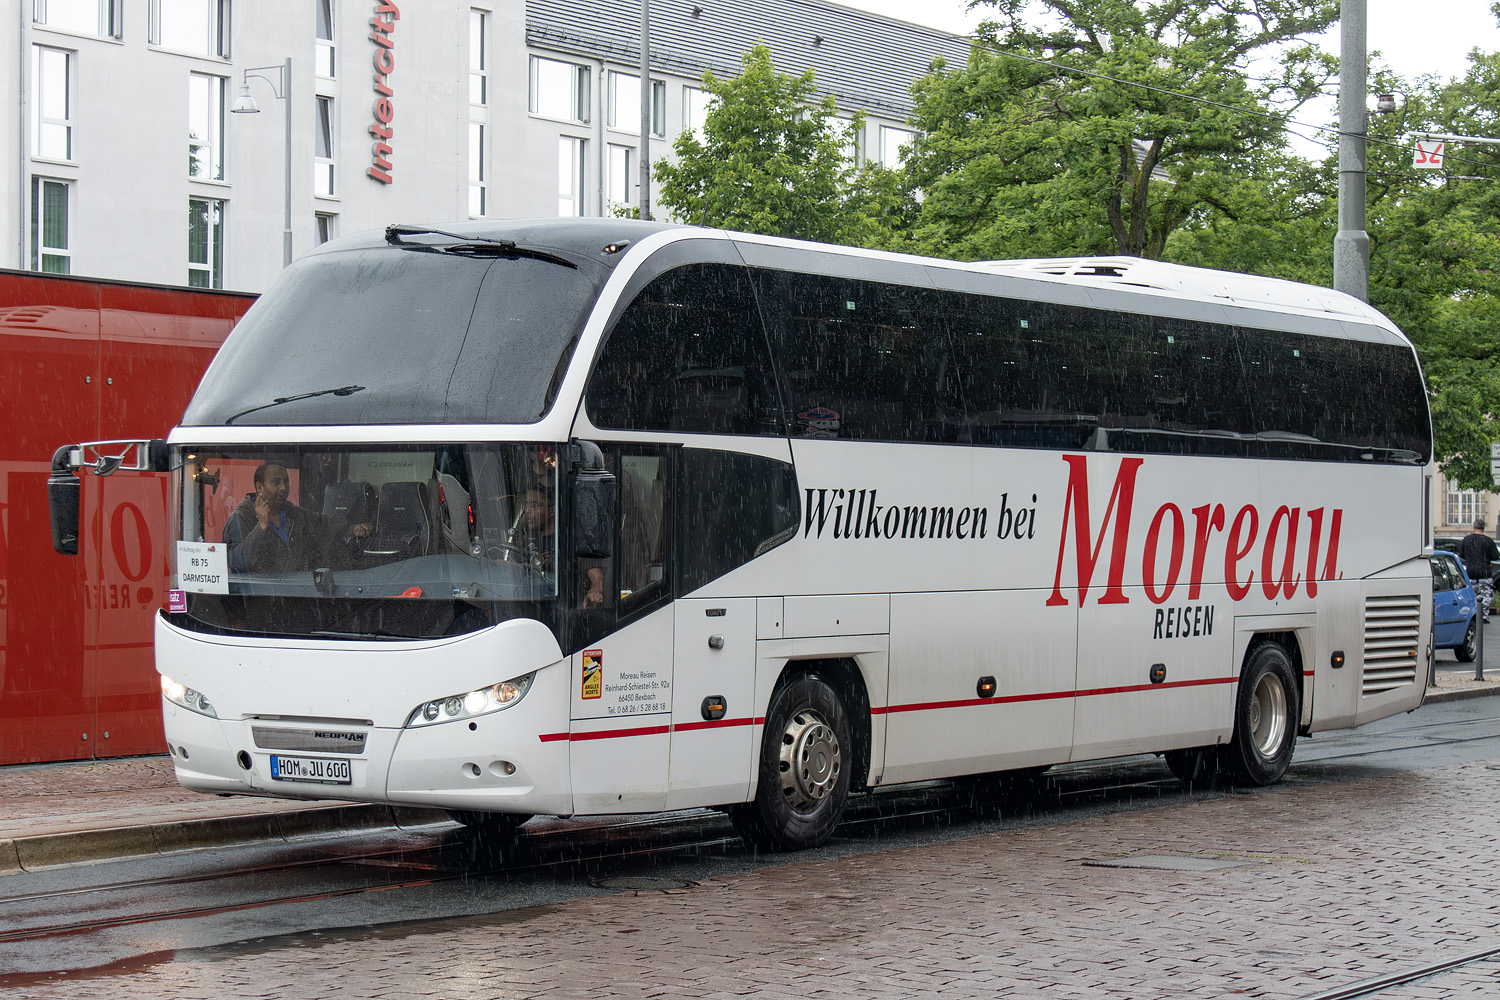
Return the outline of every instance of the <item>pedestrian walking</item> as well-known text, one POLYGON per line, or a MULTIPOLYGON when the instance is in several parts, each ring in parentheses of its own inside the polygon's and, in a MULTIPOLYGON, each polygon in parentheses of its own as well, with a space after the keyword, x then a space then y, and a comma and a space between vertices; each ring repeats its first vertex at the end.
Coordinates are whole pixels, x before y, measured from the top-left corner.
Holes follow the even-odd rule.
POLYGON ((1458 554, 1473 585, 1485 622, 1489 622, 1493 593, 1491 566, 1493 562, 1500 559, 1500 550, 1495 541, 1484 533, 1486 525, 1482 517, 1475 521, 1472 533, 1461 541, 1458 548, 1458 554))

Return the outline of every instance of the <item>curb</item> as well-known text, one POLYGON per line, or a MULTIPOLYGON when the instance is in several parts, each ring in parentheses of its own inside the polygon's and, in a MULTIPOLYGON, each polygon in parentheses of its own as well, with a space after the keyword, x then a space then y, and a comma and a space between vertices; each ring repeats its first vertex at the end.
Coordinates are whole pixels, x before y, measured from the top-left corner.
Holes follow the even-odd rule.
POLYGON ((291 842, 351 832, 369 832, 385 829, 410 829, 452 821, 444 810, 383 805, 325 806, 280 813, 236 816, 34 836, 0 840, 0 875, 92 862, 167 855, 216 847, 245 845, 273 840, 291 842))
POLYGON ((1491 688, 1443 689, 1429 688, 1424 700, 1424 704, 1471 699, 1481 697, 1488 697, 1500 694, 1500 683, 1491 688))

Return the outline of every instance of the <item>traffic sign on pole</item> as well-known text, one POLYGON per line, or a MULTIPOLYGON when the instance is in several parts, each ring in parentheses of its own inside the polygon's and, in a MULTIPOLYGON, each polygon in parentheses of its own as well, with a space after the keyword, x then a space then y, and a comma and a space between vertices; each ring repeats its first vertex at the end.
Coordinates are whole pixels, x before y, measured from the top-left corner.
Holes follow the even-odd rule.
POLYGON ((1445 141, 1435 139, 1418 139, 1415 143, 1414 167, 1421 169, 1440 169, 1443 165, 1445 141))

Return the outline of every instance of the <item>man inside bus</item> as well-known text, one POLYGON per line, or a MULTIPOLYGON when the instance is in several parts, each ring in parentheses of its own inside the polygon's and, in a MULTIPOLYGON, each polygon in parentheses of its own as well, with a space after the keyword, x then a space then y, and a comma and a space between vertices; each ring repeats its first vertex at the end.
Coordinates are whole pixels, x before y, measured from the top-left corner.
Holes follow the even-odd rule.
MULTIPOLYGON (((541 487, 532 487, 524 493, 523 523, 525 530, 525 554, 527 564, 544 576, 554 578, 557 544, 555 506, 550 493, 541 487)), ((580 586, 583 591, 583 606, 598 607, 604 603, 604 568, 601 560, 586 559, 580 561, 581 578, 580 586)))
POLYGON ((246 496, 225 522, 223 540, 228 547, 228 561, 231 572, 275 573, 308 570, 329 565, 334 544, 344 537, 363 539, 370 534, 372 526, 367 523, 356 524, 345 532, 338 523, 288 501, 290 480, 286 467, 273 463, 265 463, 256 468, 254 475, 255 492, 246 496))

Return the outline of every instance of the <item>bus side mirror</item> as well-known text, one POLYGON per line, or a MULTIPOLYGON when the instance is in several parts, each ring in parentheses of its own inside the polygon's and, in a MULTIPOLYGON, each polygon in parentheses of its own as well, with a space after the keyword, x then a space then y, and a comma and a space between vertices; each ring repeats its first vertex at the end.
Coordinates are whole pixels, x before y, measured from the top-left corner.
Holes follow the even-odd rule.
POLYGON ((575 556, 591 558, 609 558, 612 554, 612 545, 616 490, 616 476, 602 469, 583 469, 574 474, 572 490, 573 532, 575 543, 575 556))
POLYGON ((81 501, 81 479, 74 473, 71 458, 72 446, 64 446, 55 452, 47 485, 50 520, 54 549, 60 554, 77 556, 79 550, 79 532, 81 501))

